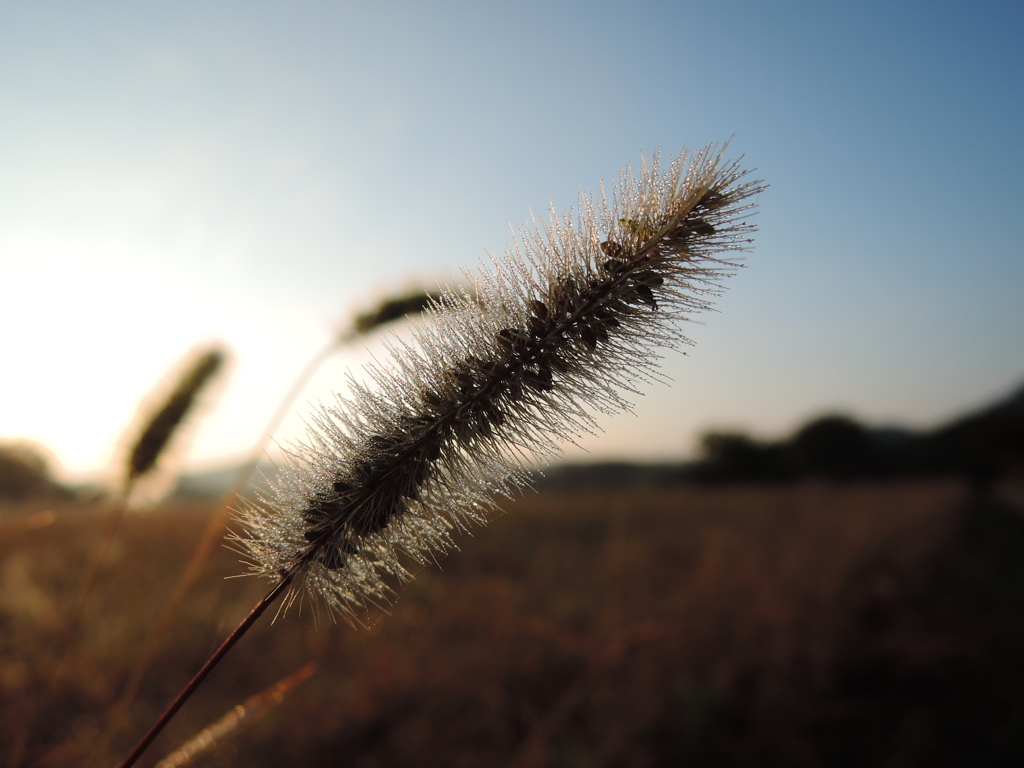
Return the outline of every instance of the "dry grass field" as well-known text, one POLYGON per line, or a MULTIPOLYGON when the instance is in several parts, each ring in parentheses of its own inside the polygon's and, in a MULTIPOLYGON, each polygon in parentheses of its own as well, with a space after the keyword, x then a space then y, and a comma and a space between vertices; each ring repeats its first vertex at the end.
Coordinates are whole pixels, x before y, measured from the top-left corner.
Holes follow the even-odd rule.
MULTIPOLYGON (((935 482, 528 494, 488 527, 458 538, 461 549, 402 588, 391 610, 367 613, 365 630, 319 622, 310 613, 256 626, 205 683, 142 760, 148 766, 229 710, 312 660, 318 671, 265 717, 221 743, 196 764, 254 766, 542 766, 1015 764, 1022 741, 1014 734, 1024 715, 1022 662, 1014 659, 1024 640, 1024 568, 1017 563, 1024 521, 993 503, 971 502, 963 485, 935 482)), ((0 512, 0 744, 12 744, 28 707, 39 709, 24 765, 83 765, 152 622, 156 620, 212 508, 200 504, 173 506, 125 519, 85 614, 68 670, 54 692, 42 701, 62 620, 101 528, 102 509, 82 506, 8 508, 0 512)), ((241 571, 236 553, 222 549, 195 590, 111 749, 94 764, 111 766, 126 753, 168 702, 267 588, 255 579, 224 579, 241 571)))

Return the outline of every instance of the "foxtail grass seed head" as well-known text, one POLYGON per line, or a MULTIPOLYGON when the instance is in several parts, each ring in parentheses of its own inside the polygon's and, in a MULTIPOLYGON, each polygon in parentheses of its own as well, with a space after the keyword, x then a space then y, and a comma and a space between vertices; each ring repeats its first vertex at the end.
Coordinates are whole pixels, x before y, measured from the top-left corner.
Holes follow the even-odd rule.
POLYGON ((428 313, 429 309, 436 309, 445 302, 445 295, 443 291, 422 289, 388 297, 377 303, 373 308, 356 315, 349 328, 339 334, 338 341, 344 344, 350 343, 361 337, 366 336, 400 319, 411 319, 428 313))
MULTIPOLYGON (((193 353, 182 367, 169 393, 153 400, 155 404, 144 419, 140 419, 138 435, 131 444, 125 464, 125 484, 130 487, 135 486, 144 478, 157 474, 156 469, 162 458, 166 456, 176 435, 180 434, 190 412, 194 411, 201 394, 224 368, 227 360, 227 352, 216 346, 193 353)), ((155 493, 153 488, 143 494, 150 502, 155 493)), ((168 483, 156 483, 164 487, 168 483)))
POLYGON ((284 609, 301 607, 306 598, 351 621, 370 604, 388 603, 395 579, 409 579, 408 565, 433 562, 452 546, 451 531, 486 522, 496 509, 494 499, 525 485, 531 468, 558 455, 560 444, 599 428, 595 416, 629 409, 626 396, 657 379, 655 349, 688 344, 678 322, 706 308, 739 263, 727 255, 749 249, 753 198, 764 186, 713 146, 696 153, 683 153, 664 170, 657 156, 636 175, 624 170, 611 200, 581 195, 579 212, 521 229, 518 240, 474 280, 474 298, 465 291, 449 291, 428 310, 435 321, 416 328, 411 342, 392 341, 389 362, 365 369, 372 386, 350 378, 351 394, 314 416, 308 443, 292 450, 291 461, 265 495, 242 510, 237 538, 253 572, 271 578, 293 577, 284 609))
POLYGON ((417 315, 423 313, 435 302, 442 298, 439 291, 422 290, 395 297, 386 298, 372 309, 357 315, 353 323, 352 331, 356 334, 365 335, 387 324, 410 315, 417 315))

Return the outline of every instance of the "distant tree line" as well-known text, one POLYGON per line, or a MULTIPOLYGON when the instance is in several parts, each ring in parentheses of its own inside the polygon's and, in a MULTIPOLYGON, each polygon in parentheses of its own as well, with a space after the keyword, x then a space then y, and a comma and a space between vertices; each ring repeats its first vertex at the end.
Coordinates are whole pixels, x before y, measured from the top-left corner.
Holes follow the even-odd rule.
POLYGON ((20 502, 32 499, 63 499, 72 497, 72 493, 58 484, 52 479, 49 464, 41 451, 30 444, 19 442, 0 442, 0 502, 20 502))
POLYGON ((542 487, 574 488, 649 485, 786 482, 807 479, 824 479, 833 481, 876 480, 917 477, 963 477, 982 488, 1003 477, 1024 478, 1024 388, 1011 398, 976 413, 961 417, 935 430, 918 432, 896 427, 872 428, 844 415, 826 415, 810 421, 787 438, 777 441, 762 441, 737 431, 711 431, 702 437, 700 459, 684 464, 637 465, 626 463, 608 463, 559 467, 548 472, 542 487))
POLYGON ((1024 475, 1024 393, 1023 389, 1013 397, 978 413, 960 418, 933 431, 918 432, 897 428, 870 428, 846 416, 828 415, 809 422, 788 438, 777 442, 762 442, 738 432, 710 432, 702 438, 702 459, 689 467, 686 473, 692 480, 703 482, 782 481, 806 478, 821 478, 833 480, 875 479, 921 476, 964 476, 976 484, 987 485, 999 477, 1024 475))
MULTIPOLYGON (((963 477, 982 488, 1005 476, 1024 479, 1024 390, 986 409, 955 420, 935 430, 919 432, 896 427, 870 428, 845 415, 828 415, 814 419, 787 438, 777 441, 762 441, 737 431, 711 431, 702 437, 700 459, 689 463, 639 465, 624 462, 562 466, 549 470, 536 486, 550 488, 661 486, 688 483, 705 484, 783 482, 817 478, 838 481, 891 479, 913 477, 963 477)), ((47 462, 39 451, 23 443, 0 443, 0 501, 20 501, 42 497, 66 497, 72 495, 52 480, 47 462)))

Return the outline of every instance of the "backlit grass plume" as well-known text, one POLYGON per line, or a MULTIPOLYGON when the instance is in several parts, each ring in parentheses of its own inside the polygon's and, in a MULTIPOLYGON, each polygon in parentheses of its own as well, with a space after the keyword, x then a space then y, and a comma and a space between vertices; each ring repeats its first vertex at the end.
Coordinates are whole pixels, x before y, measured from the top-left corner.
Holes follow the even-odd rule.
POLYGON ((243 508, 236 542, 248 558, 252 572, 273 579, 274 585, 216 650, 120 765, 130 768, 225 655, 277 599, 286 594, 284 608, 322 600, 332 614, 353 620, 367 604, 389 601, 392 580, 410 577, 406 564, 434 562, 452 545, 451 530, 485 522, 496 507, 493 498, 526 484, 530 468, 558 453, 560 443, 597 427, 594 412, 613 413, 630 407, 623 395, 656 378, 657 348, 688 343, 677 322, 705 308, 738 263, 726 256, 749 246, 751 198, 764 187, 712 146, 692 155, 684 153, 662 171, 657 157, 636 176, 625 170, 610 202, 583 196, 579 213, 524 229, 519 240, 477 278, 471 291, 445 291, 432 305, 433 322, 417 327, 411 343, 394 341, 389 362, 366 370, 375 387, 351 380, 352 395, 315 415, 309 443, 293 451, 293 460, 264 499, 243 508))
POLYGON ((703 310, 738 264, 725 254, 744 250, 750 241, 752 198, 763 186, 712 146, 695 154, 684 153, 663 170, 657 157, 636 176, 625 170, 611 200, 581 196, 579 212, 522 230, 518 241, 476 279, 471 299, 467 292, 446 291, 432 304, 433 322, 418 327, 411 343, 392 342, 390 362, 366 369, 373 386, 351 380, 351 395, 315 416, 309 443, 297 449, 271 492, 240 515, 244 531, 238 538, 255 573, 290 584, 285 608, 302 604, 305 592, 322 601, 334 614, 351 619, 370 603, 387 602, 392 578, 408 578, 407 564, 432 562, 452 546, 450 531, 486 521, 494 509, 494 499, 525 483, 530 468, 558 453, 560 443, 597 428, 594 413, 614 413, 630 407, 624 395, 657 377, 655 349, 689 343, 679 330, 679 320, 703 310))

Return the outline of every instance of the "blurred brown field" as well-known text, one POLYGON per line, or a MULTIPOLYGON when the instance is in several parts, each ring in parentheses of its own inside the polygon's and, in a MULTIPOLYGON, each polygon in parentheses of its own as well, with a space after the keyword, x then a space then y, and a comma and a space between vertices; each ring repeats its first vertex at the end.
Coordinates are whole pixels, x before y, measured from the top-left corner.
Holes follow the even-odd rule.
MULTIPOLYGON (((142 765, 150 765, 235 706, 313 660, 318 671, 266 717, 223 743, 196 764, 254 766, 569 766, 922 764, 941 744, 945 699, 962 695, 955 674, 938 710, 919 704, 931 695, 912 688, 914 670, 947 681, 949 663, 990 680, 1019 720, 1024 704, 1014 685, 1019 668, 971 666, 980 659, 996 664, 1023 640, 1020 572, 985 550, 1024 542, 1012 513, 979 511, 963 484, 935 482, 548 492, 513 500, 490 526, 458 536, 459 550, 402 587, 391 609, 367 612, 364 629, 332 624, 308 611, 272 623, 265 619, 233 650, 152 747, 142 765)), ((69 503, 0 509, 0 742, 13 743, 22 713, 35 700, 39 709, 25 765, 82 765, 213 508, 213 504, 178 504, 125 519, 85 614, 69 669, 53 696, 38 702, 53 664, 59 629, 103 523, 101 507, 69 503)), ((117 738, 98 764, 114 765, 269 586, 251 578, 225 578, 243 572, 237 554, 223 547, 190 597, 117 738)), ((983 732, 995 742, 965 747, 1001 755, 1016 746, 983 732)), ((943 748, 933 765, 949 764, 957 749, 943 748)))

